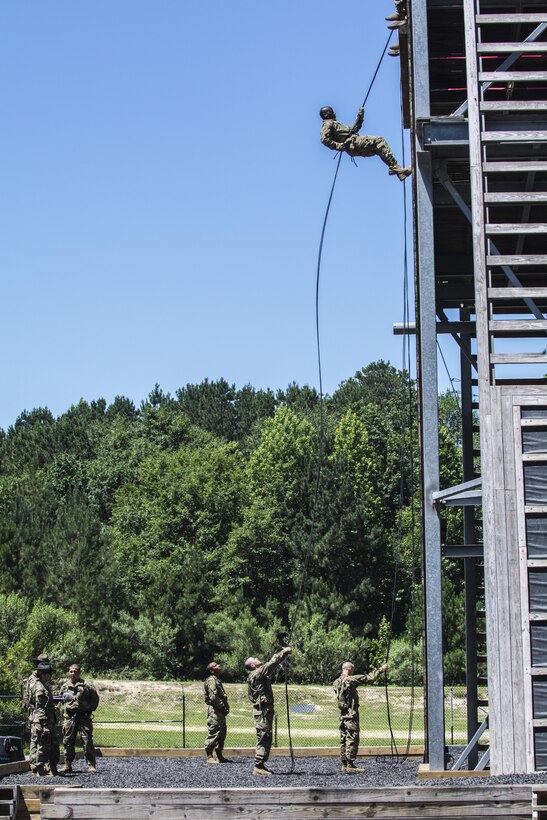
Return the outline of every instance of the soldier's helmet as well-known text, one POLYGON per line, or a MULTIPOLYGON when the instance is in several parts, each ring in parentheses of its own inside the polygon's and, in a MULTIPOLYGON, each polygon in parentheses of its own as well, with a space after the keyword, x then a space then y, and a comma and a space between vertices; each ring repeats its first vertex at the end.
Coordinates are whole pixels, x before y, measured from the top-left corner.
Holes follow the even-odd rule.
POLYGON ((333 119, 335 115, 333 109, 329 106, 325 106, 320 109, 320 115, 323 120, 328 119, 333 119))
POLYGON ((47 654, 39 654, 36 659, 36 663, 50 663, 50 660, 47 654))
POLYGON ((42 661, 37 664, 36 671, 39 673, 44 673, 49 672, 50 674, 53 670, 51 663, 43 661, 42 661))

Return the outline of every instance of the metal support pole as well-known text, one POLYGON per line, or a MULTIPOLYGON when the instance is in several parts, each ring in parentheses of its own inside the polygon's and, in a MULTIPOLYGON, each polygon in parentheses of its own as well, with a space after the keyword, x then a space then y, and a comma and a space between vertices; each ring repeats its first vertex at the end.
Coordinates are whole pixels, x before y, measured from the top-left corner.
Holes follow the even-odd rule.
POLYGON ((186 749, 186 729, 185 725, 186 721, 186 701, 184 689, 182 691, 182 726, 183 730, 182 739, 182 747, 186 749))
MULTIPOLYGON (((477 655, 477 561, 473 558, 465 558, 464 563, 465 595, 466 672, 467 708, 467 737, 469 742, 478 728, 478 701, 477 678, 478 674, 477 655)), ((467 336, 461 339, 463 346, 460 357, 462 426, 462 465, 464 482, 474 479, 473 446, 472 372, 470 363, 471 353, 471 342, 467 336)), ((475 544, 475 510, 473 506, 463 507, 463 528, 464 544, 475 544)), ((478 754, 475 746, 469 753, 469 768, 475 768, 478 762, 478 754)), ((460 321, 469 321, 470 317, 469 311, 460 311, 460 321)))

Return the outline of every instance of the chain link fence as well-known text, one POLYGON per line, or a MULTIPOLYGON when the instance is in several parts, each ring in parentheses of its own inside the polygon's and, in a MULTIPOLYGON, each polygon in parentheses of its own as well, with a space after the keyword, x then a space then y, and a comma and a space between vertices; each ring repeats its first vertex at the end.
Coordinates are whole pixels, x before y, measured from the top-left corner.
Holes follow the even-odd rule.
MULTIPOLYGON (((206 731, 205 708, 202 683, 185 684, 158 682, 96 680, 96 685, 100 695, 100 704, 94 716, 94 737, 96 745, 101 747, 166 749, 175 748, 203 748, 206 731)), ((393 687, 385 688, 381 686, 360 687, 361 746, 390 746, 393 739, 399 752, 403 752, 408 744, 421 747, 424 743, 423 688, 393 687)), ((289 691, 289 714, 291 738, 294 747, 337 747, 339 738, 337 704, 331 686, 290 686, 289 691)), ((246 684, 225 684, 230 706, 226 747, 254 747, 256 737, 246 684)), ((464 687, 452 687, 445 690, 446 744, 466 745, 466 692, 464 687)), ((0 694, 0 735, 25 736, 26 720, 20 709, 20 693, 0 694)), ((289 737, 284 685, 274 685, 276 716, 274 731, 274 746, 285 747, 289 746, 289 737)), ((483 721, 486 711, 481 709, 478 716, 479 722, 483 721)))

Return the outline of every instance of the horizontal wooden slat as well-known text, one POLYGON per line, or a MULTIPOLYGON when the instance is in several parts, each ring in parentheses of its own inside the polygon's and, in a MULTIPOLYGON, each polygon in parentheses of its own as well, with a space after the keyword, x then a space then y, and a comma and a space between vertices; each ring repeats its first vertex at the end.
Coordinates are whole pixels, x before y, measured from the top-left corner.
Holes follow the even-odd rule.
POLYGON ((529 818, 532 794, 530 785, 493 787, 485 785, 478 790, 473 787, 401 787, 365 789, 354 787, 354 779, 350 787, 334 789, 281 788, 178 790, 97 790, 85 789, 78 795, 58 788, 54 800, 42 804, 41 817, 46 820, 72 817, 76 820, 118 820, 122 818, 167 820, 184 817, 188 820, 223 820, 227 818, 265 818, 269 820, 285 820, 289 818, 329 818, 337 820, 368 816, 387 820, 429 818, 457 820, 485 818, 529 818), (62 809, 69 809, 70 813, 62 814, 62 809))
POLYGON ((507 172, 518 172, 547 171, 547 161, 535 160, 522 160, 518 161, 487 161, 483 163, 483 170, 488 173, 507 172))
POLYGON ((540 299, 547 298, 547 287, 539 287, 517 288, 506 287, 502 288, 488 288, 488 295, 490 299, 514 299, 525 298, 540 299))
POLYGON ((543 667, 532 667, 531 670, 531 675, 534 676, 540 677, 547 676, 547 668, 543 667))
POLYGON ((501 353, 497 354, 492 354, 490 360, 492 364, 526 364, 547 363, 547 354, 543 353, 501 353))
POLYGON ((547 255, 531 254, 526 254, 522 255, 487 255, 487 265, 492 266, 498 266, 507 265, 511 266, 536 265, 543 265, 547 264, 547 255))
POLYGON ((547 452, 545 453, 527 453, 522 455, 523 462, 530 462, 534 463, 541 462, 547 462, 547 452))
POLYGON ((488 204, 501 204, 506 203, 510 204, 519 203, 530 203, 547 202, 547 192, 486 192, 484 195, 484 201, 488 204))
POLYGON ((547 418, 526 418, 521 420, 521 427, 531 427, 535 428, 540 427, 547 427, 547 418))
POLYGON ((547 131, 538 131, 534 130, 526 131, 508 131, 494 130, 492 131, 483 131, 481 134, 481 140, 484 142, 530 142, 537 143, 547 141, 547 131))
POLYGON ((547 22, 547 13, 539 12, 534 12, 530 13, 513 13, 481 14, 476 15, 476 20, 478 24, 488 24, 492 23, 501 24, 528 23, 536 23, 547 22))
MULTIPOLYGON (((525 514, 539 514, 543 515, 547 514, 547 505, 525 505, 525 514)), ((547 612, 546 614, 546 620, 547 618, 547 612)))
POLYGON ((505 53, 528 53, 532 52, 539 53, 547 51, 547 42, 535 41, 529 42, 487 42, 477 43, 477 51, 479 54, 484 53, 492 54, 505 53))
POLYGON ((501 100, 497 101, 480 101, 480 111, 526 111, 547 110, 547 101, 525 100, 501 100))
POLYGON ((490 235, 497 234, 540 234, 547 233, 547 223, 493 223, 485 225, 485 232, 490 235))
POLYGON ((493 72, 479 72, 479 82, 543 82, 547 80, 547 72, 534 71, 510 72, 498 71, 500 72, 491 71, 493 72))
POLYGON ((489 330, 493 333, 513 334, 517 335, 522 332, 535 331, 540 335, 547 330, 547 320, 542 320, 533 319, 529 320, 489 320, 489 330))
POLYGON ((529 559, 527 563, 528 567, 531 568, 547 568, 547 559, 529 559))
POLYGON ((539 612, 533 612, 529 614, 529 621, 536 623, 540 623, 547 622, 547 613, 539 612))

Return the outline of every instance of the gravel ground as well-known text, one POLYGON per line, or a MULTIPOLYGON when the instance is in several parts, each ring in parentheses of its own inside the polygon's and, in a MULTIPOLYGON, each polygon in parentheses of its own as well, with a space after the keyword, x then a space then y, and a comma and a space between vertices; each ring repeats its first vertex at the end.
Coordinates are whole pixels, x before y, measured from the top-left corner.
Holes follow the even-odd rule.
POLYGON ((547 773, 477 778, 473 777, 418 781, 418 760, 397 761, 386 758, 362 758, 356 762, 363 769, 360 773, 346 774, 341 772, 336 758, 296 758, 294 772, 290 774, 290 758, 273 757, 268 764, 275 775, 268 777, 252 776, 253 758, 236 757, 232 764, 210 765, 202 758, 102 758, 97 761, 98 774, 85 772, 83 761, 76 761, 74 774, 56 777, 39 779, 28 773, 7 776, 1 780, 2 785, 18 784, 80 786, 87 788, 199 788, 300 787, 333 788, 339 787, 444 786, 448 787, 458 785, 479 786, 501 784, 547 783, 547 773))
POLYGON ((143 758, 99 758, 97 762, 97 774, 86 773, 83 761, 76 761, 74 774, 56 777, 37 778, 30 773, 12 775, 2 779, 2 785, 43 783, 47 785, 80 785, 86 788, 186 788, 313 787, 348 787, 349 783, 356 786, 407 785, 417 782, 418 762, 414 760, 396 763, 391 760, 365 758, 357 761, 364 771, 353 774, 341 773, 339 761, 335 758, 295 758, 295 772, 289 774, 291 758, 275 757, 270 760, 268 766, 274 774, 268 777, 252 775, 253 758, 236 757, 232 764, 208 765, 204 758, 143 758))

